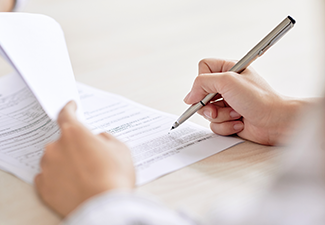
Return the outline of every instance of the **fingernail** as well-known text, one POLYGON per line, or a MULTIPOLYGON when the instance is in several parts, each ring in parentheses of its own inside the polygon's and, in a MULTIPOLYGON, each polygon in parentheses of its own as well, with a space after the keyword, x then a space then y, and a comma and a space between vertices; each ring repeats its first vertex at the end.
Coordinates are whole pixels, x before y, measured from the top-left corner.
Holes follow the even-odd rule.
POLYGON ((72 100, 68 102, 67 105, 71 110, 76 111, 77 107, 77 105, 75 101, 73 100, 72 100))
POLYGON ((240 114, 233 110, 230 112, 230 117, 235 118, 241 117, 240 116, 240 114))
POLYGON ((191 93, 192 92, 188 93, 186 97, 184 98, 184 102, 188 102, 186 101, 188 100, 191 93))
POLYGON ((244 126, 242 123, 239 123, 234 125, 234 129, 237 131, 242 130, 244 126))
POLYGON ((203 112, 204 116, 209 119, 212 119, 212 116, 210 111, 207 110, 203 112))

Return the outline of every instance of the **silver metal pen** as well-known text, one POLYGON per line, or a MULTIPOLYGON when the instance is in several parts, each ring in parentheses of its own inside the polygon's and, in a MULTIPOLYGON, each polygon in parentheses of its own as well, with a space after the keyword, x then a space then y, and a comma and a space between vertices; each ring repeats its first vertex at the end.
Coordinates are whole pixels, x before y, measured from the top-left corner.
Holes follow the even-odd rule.
MULTIPOLYGON (((286 33, 295 25, 295 21, 292 17, 288 16, 275 28, 263 39, 250 51, 239 61, 229 70, 235 72, 240 73, 246 69, 255 59, 261 56, 273 45, 286 33)), ((172 130, 176 128, 183 123, 188 119, 201 108, 211 101, 217 94, 215 93, 210 93, 202 100, 196 104, 189 107, 176 121, 173 125, 171 129, 172 130)))

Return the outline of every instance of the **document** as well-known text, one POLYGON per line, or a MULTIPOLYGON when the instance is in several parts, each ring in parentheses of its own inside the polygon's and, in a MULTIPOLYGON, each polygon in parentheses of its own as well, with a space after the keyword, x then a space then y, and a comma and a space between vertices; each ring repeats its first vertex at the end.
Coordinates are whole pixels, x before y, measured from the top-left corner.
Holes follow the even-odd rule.
POLYGON ((6 169, 7 171, 12 172, 21 178, 31 183, 35 174, 39 171, 39 160, 42 155, 45 144, 55 141, 59 136, 59 129, 56 124, 47 115, 33 94, 17 73, 0 78, 0 83, 0 166, 6 169))
POLYGON ((175 130, 169 133, 170 127, 177 118, 177 116, 172 115, 146 107, 142 105, 126 99, 120 96, 101 91, 79 83, 78 88, 87 123, 95 129, 100 129, 114 135, 129 146, 136 169, 137 181, 138 185, 144 184, 161 176, 203 159, 241 142, 243 140, 236 138, 219 136, 213 133, 208 129, 190 122, 187 122, 175 130))
MULTIPOLYGON (((203 159, 243 141, 237 138, 218 136, 207 129, 190 122, 187 122, 177 129, 169 134, 170 126, 176 120, 175 116, 152 109, 136 103, 117 95, 112 94, 78 83, 77 85, 86 122, 95 132, 101 131, 110 133, 125 143, 129 146, 136 170, 136 185, 141 185, 166 174, 203 159)), ((36 174, 40 172, 39 162, 43 154, 45 145, 58 139, 60 135, 60 131, 56 123, 49 118, 29 88, 22 80, 17 73, 0 78, 0 167, 13 174, 25 181, 32 184, 36 174)))
POLYGON ((46 145, 57 140, 60 136, 60 130, 55 121, 60 111, 66 103, 72 100, 76 101, 78 106, 77 114, 79 119, 95 133, 107 132, 115 136, 129 146, 136 170, 136 183, 140 185, 205 158, 241 142, 240 139, 218 136, 207 129, 188 122, 169 134, 170 127, 177 117, 141 105, 116 95, 101 91, 80 83, 76 84, 61 27, 52 18, 42 15, 23 13, 0 13, 0 54, 16 70, 13 74, 0 78, 0 168, 15 175, 31 185, 36 174, 40 172, 40 161, 46 145))

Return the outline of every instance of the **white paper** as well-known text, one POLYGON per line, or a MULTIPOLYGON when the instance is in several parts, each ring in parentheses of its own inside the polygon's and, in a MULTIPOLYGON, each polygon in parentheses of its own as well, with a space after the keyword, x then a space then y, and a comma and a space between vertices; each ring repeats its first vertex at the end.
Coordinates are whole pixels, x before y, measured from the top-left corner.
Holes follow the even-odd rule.
POLYGON ((106 131, 114 135, 130 147, 137 173, 137 184, 140 185, 155 179, 160 176, 176 170, 205 158, 241 142, 239 138, 224 137, 214 134, 210 130, 190 122, 187 122, 169 134, 170 127, 178 117, 149 108, 126 99, 120 96, 101 91, 82 84, 78 84, 78 88, 85 115, 86 121, 92 126, 106 131))
POLYGON ((15 174, 24 180, 31 182, 35 174, 39 172, 39 160, 42 155, 45 144, 55 140, 59 137, 59 129, 56 124, 46 114, 32 93, 17 73, 1 78, 0 87, 0 160, 1 158, 0 166, 15 174), (11 165, 10 168, 7 164, 11 165))
MULTIPOLYGON (((98 90, 82 84, 78 84, 78 88, 87 123, 95 129, 104 130, 114 135, 129 146, 133 157, 137 176, 137 186, 155 179, 163 175, 198 161, 241 142, 240 139, 215 135, 207 129, 188 122, 184 124, 168 135, 168 132, 176 117, 138 104, 119 96, 98 90)), ((18 75, 11 75, 0 79, 0 166, 29 183, 33 183, 33 178, 39 171, 39 161, 42 155, 45 144, 59 138, 59 130, 55 123, 50 120, 24 83, 20 81, 18 75)))
POLYGON ((73 73, 63 33, 59 24, 51 18, 47 16, 37 14, 19 13, 0 13, 0 53, 13 67, 22 77, 36 97, 49 117, 56 121, 58 114, 65 104, 71 100, 77 101, 78 109, 78 116, 82 119, 82 111, 79 98, 76 87, 73 73))

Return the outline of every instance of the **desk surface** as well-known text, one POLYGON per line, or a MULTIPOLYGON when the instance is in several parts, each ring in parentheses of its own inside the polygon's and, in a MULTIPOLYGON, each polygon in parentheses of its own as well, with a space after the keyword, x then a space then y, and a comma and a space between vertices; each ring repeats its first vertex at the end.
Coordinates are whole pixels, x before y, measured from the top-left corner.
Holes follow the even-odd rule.
MULTIPOLYGON (((187 106, 181 101, 189 90, 197 72, 197 64, 200 59, 208 57, 239 59, 283 19, 290 13, 297 21, 296 26, 289 34, 253 65, 257 70, 275 89, 284 94, 304 97, 321 95, 321 88, 316 84, 323 84, 321 61, 324 57, 323 44, 324 37, 323 30, 322 6, 321 0, 285 1, 276 0, 260 1, 255 0, 249 1, 234 0, 230 1, 196 0, 192 1, 180 0, 151 1, 147 0, 133 1, 129 0, 113 1, 95 0, 91 1, 81 0, 30 0, 24 11, 49 15, 54 18, 61 24, 66 36, 67 44, 76 78, 79 81, 107 91, 116 93, 153 108, 175 114, 180 114, 187 106)), ((232 196, 249 196, 253 197, 262 192, 275 176, 277 165, 276 160, 284 149, 279 147, 268 147, 245 142, 192 165, 160 178, 148 184, 137 188, 138 192, 153 194, 172 208, 185 210, 197 217, 203 216, 214 202, 221 202, 232 196)), ((0 224, 57 224, 61 219, 41 203, 32 187, 9 174, 0 171, 0 224)), ((0 64, 0 76, 11 71, 1 59, 0 64)), ((197 115, 191 120, 204 126, 209 124, 197 115)))

